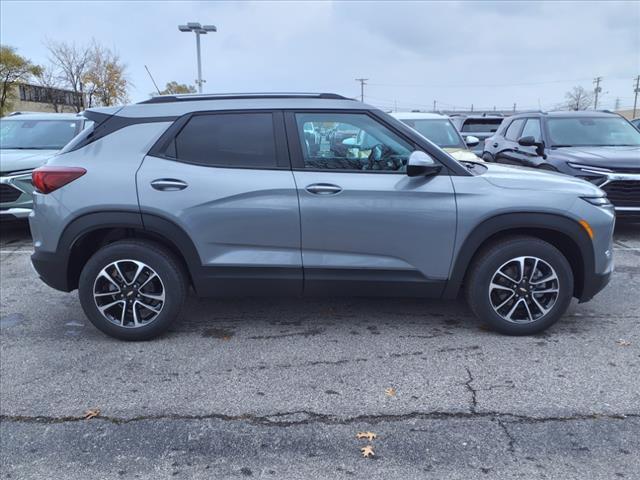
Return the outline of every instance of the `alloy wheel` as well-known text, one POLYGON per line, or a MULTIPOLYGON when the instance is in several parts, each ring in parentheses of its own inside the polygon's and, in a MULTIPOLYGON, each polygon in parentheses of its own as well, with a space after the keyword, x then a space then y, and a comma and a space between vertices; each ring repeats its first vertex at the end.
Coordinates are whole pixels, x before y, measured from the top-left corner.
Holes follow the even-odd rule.
POLYGON ((93 295, 96 306, 102 315, 110 322, 121 327, 130 328, 137 328, 150 324, 161 312, 165 303, 165 288, 160 276, 149 265, 136 260, 126 259, 112 262, 99 272, 94 282, 93 295))
POLYGON ((550 264, 539 258, 531 256, 521 256, 509 260, 499 267, 493 276, 489 286, 489 298, 494 311, 502 318, 509 322, 522 324, 537 321, 544 317, 554 306, 559 296, 559 279, 554 269, 550 264))

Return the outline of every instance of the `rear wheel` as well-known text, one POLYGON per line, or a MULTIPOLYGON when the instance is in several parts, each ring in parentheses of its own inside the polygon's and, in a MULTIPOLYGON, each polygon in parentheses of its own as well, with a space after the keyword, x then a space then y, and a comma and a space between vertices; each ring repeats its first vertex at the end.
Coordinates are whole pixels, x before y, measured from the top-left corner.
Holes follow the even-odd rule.
POLYGON ((99 329, 110 336, 125 340, 148 340, 165 332, 178 314, 186 298, 188 286, 187 279, 182 267, 172 254, 161 246, 151 242, 131 240, 123 240, 103 247, 90 258, 82 270, 79 282, 79 295, 82 307, 90 321, 99 329))
POLYGON ((473 312, 497 331, 511 335, 525 335, 539 332, 549 327, 561 317, 569 306, 573 293, 573 274, 570 266, 563 254, 552 245, 542 240, 532 237, 512 237, 495 243, 479 253, 474 261, 466 281, 467 300, 473 312))

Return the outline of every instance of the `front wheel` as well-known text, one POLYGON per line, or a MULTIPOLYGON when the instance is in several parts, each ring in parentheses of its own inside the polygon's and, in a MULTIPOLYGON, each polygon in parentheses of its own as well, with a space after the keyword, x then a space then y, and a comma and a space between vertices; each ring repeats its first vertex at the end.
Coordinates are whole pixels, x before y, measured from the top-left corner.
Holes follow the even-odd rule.
POLYGON ((113 337, 124 340, 149 340, 165 332, 178 315, 187 295, 188 285, 184 270, 173 254, 155 243, 136 240, 124 240, 107 245, 96 252, 86 263, 81 273, 79 281, 79 298, 84 311, 90 321, 101 331, 113 337))
POLYGON ((485 321, 494 329, 502 333, 512 335, 526 335, 540 332, 552 325, 565 313, 573 295, 573 273, 567 260, 561 252, 549 243, 534 237, 512 237, 497 242, 484 249, 476 256, 466 281, 466 291, 468 303, 476 316, 485 321))

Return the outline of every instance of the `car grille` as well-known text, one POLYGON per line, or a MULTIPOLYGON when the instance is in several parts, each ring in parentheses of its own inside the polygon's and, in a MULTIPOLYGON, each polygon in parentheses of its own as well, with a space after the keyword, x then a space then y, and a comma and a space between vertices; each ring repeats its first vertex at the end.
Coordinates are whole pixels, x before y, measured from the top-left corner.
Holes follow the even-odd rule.
POLYGON ((613 181, 603 186, 602 189, 606 192, 609 199, 616 207, 640 207, 640 181, 634 180, 622 180, 620 181, 613 181))
POLYGON ((22 193, 21 191, 8 184, 0 184, 0 203, 7 203, 16 201, 20 197, 22 193))

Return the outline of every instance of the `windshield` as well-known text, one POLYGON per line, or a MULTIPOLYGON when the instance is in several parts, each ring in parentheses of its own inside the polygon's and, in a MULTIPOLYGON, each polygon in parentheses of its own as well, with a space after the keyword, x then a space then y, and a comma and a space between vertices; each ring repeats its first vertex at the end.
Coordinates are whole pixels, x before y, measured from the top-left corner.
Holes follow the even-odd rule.
POLYGON ((568 146, 640 146, 640 132, 622 118, 616 117, 582 117, 580 118, 548 118, 548 127, 551 146, 559 147, 568 146))
POLYGON ((414 129, 441 148, 457 148, 466 149, 466 146, 452 123, 447 119, 413 119, 409 120, 400 120, 414 129))
POLYGON ((6 119, 0 120, 0 149, 25 149, 48 150, 59 150, 71 140, 80 130, 81 121, 77 120, 35 120, 34 119, 6 119))

